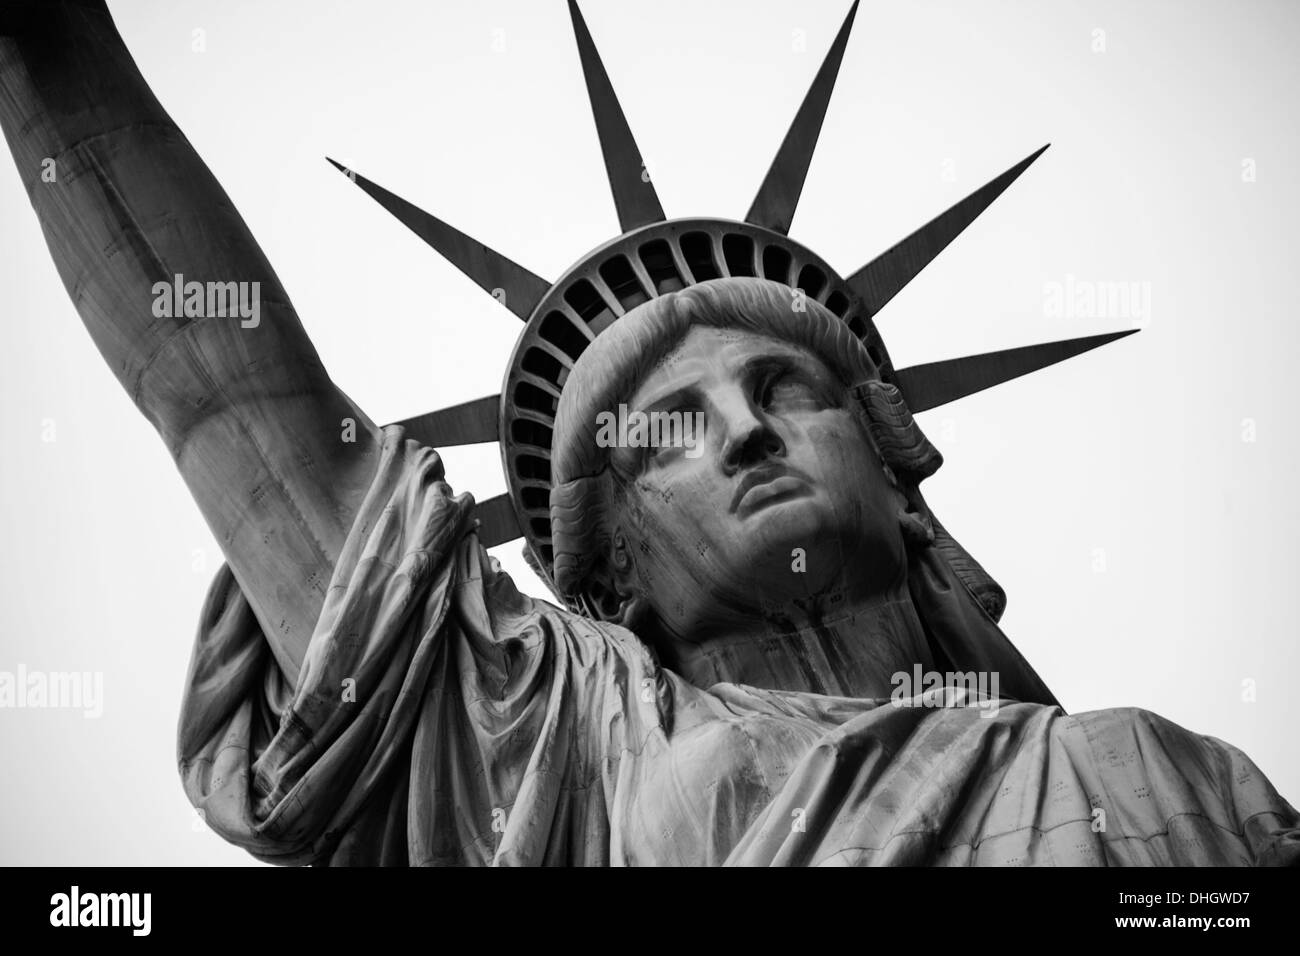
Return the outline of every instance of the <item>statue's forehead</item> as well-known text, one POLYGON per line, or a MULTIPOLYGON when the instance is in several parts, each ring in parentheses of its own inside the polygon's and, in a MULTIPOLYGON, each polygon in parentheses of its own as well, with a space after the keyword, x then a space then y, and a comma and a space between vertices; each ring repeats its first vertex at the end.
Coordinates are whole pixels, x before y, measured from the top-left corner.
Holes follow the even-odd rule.
POLYGON ((744 328, 708 326, 694 326, 669 350, 653 364, 652 369, 672 368, 692 359, 716 357, 722 349, 724 354, 738 356, 754 351, 768 351, 780 353, 796 353, 805 351, 798 346, 775 337, 744 328))
POLYGON ((635 398, 641 398, 665 388, 685 383, 699 375, 742 370, 753 356, 766 354, 816 357, 804 347, 775 337, 743 328, 704 326, 694 326, 678 342, 651 365, 635 392, 635 398))

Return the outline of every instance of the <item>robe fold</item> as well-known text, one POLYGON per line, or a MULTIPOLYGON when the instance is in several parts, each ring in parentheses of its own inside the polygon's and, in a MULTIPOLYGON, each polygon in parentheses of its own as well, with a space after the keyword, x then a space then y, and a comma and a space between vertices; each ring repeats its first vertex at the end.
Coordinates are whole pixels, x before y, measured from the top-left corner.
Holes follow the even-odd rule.
POLYGON ((585 618, 519 592, 477 541, 470 497, 450 492, 437 453, 386 428, 381 463, 342 553, 296 684, 289 684, 228 566, 219 571, 203 609, 179 725, 178 756, 185 791, 210 828, 260 859, 286 865, 1254 865, 1300 863, 1300 818, 1249 759, 1234 747, 1135 708, 1067 715, 1058 707, 958 695, 899 701, 849 699, 724 684, 698 689, 662 667, 631 631, 585 618))

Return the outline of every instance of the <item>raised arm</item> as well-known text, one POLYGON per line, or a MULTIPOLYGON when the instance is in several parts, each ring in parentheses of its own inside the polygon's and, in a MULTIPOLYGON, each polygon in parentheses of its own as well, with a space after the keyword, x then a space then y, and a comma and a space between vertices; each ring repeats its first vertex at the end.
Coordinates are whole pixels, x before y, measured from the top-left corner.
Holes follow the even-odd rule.
POLYGON ((287 677, 295 680, 337 556, 377 462, 376 429, 330 380, 271 267, 225 192, 149 90, 100 0, 0 0, 0 124, 41 225, 57 269, 88 331, 118 380, 162 437, 250 602, 287 677), (206 296, 178 314, 158 283, 174 286, 178 275, 200 283, 258 283, 257 309, 216 308, 206 296))

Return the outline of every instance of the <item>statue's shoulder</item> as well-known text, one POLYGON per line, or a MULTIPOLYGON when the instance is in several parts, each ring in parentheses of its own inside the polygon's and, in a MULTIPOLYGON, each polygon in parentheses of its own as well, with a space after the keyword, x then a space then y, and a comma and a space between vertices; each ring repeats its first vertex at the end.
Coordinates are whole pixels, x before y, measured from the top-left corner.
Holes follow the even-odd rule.
POLYGON ((487 551, 486 533, 476 520, 478 507, 472 495, 454 492, 445 480, 443 462, 435 449, 407 437, 401 425, 384 427, 381 460, 369 490, 366 504, 350 534, 348 554, 356 564, 368 558, 375 559, 374 574, 393 574, 395 569, 408 578, 413 589, 435 597, 443 587, 454 609, 454 623, 475 648, 496 657, 503 651, 528 654, 551 643, 565 646, 576 661, 624 658, 645 654, 644 648, 631 632, 622 627, 588 619, 581 614, 520 590, 500 562, 487 551))
POLYGON ((646 646, 633 632, 622 626, 592 619, 546 599, 530 595, 520 590, 509 573, 480 544, 483 603, 492 623, 492 631, 498 641, 527 636, 537 640, 559 641, 584 658, 593 654, 613 654, 620 657, 649 655, 646 646))
POLYGON ((1144 765, 1150 768, 1159 765, 1184 771, 1191 767, 1204 768, 1225 762, 1232 763, 1245 756, 1234 746, 1217 738, 1189 729, 1162 715, 1139 707, 1126 706, 1074 713, 1056 720, 1054 729, 1059 740, 1075 752, 1088 755, 1094 762, 1112 767, 1144 765))
POLYGON ((1094 740, 1115 735, 1130 735, 1140 732, 1148 732, 1176 736, 1188 735, 1199 736, 1155 712, 1134 706, 1125 706, 1070 713, 1061 724, 1061 731, 1066 732, 1081 732, 1094 740))

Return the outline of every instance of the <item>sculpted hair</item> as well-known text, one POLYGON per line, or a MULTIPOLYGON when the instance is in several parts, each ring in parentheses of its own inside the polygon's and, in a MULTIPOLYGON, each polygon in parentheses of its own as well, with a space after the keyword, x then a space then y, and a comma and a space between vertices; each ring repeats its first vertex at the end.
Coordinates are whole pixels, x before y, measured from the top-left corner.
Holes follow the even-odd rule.
POLYGON ((917 426, 898 389, 880 380, 878 367, 845 322, 819 303, 780 283, 764 279, 735 277, 708 281, 656 298, 631 311, 588 347, 574 367, 558 405, 552 454, 551 526, 554 555, 553 578, 557 593, 571 608, 600 619, 612 619, 616 608, 602 604, 595 594, 609 594, 619 555, 610 538, 611 513, 620 498, 608 451, 596 443, 598 414, 626 401, 653 368, 677 346, 693 325, 735 329, 773 337, 802 347, 820 358, 852 394, 866 414, 869 433, 892 479, 913 504, 914 527, 907 536, 915 545, 938 548, 977 603, 996 621, 1006 604, 1002 589, 931 517, 915 486, 939 467, 943 458, 917 426))

